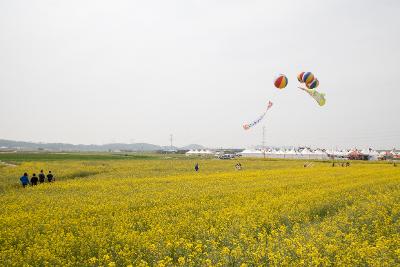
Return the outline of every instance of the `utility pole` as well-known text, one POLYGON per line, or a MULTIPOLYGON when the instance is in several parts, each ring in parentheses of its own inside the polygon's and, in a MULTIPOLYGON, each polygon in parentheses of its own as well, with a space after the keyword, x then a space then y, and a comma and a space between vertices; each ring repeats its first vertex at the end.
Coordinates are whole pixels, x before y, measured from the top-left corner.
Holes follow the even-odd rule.
POLYGON ((173 136, 174 135, 170 134, 170 149, 172 153, 173 147, 173 136))
POLYGON ((263 154, 264 160, 266 156, 265 155, 265 125, 263 126, 262 139, 262 144, 263 154))

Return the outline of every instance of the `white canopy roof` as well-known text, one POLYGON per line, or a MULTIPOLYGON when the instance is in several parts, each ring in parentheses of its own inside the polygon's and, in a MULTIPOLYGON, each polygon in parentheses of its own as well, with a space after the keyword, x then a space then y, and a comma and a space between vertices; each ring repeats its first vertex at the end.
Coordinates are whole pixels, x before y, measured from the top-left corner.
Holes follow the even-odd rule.
POLYGON ((314 150, 314 154, 322 155, 326 155, 326 152, 323 151, 319 149, 318 148, 315 152, 314 150))
POLYGON ((306 148, 302 150, 301 153, 303 155, 310 155, 314 153, 307 148, 306 148))
POLYGON ((256 150, 246 149, 241 152, 239 153, 242 154, 262 154, 263 152, 259 150, 256 150))
POLYGON ((285 153, 288 154, 294 155, 298 153, 293 149, 290 150, 285 153))

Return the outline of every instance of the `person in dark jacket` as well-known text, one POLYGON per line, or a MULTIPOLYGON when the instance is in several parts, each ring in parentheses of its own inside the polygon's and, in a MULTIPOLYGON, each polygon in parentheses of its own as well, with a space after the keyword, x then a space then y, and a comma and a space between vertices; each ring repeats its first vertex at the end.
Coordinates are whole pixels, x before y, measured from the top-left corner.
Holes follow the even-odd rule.
POLYGON ((34 186, 38 184, 38 178, 35 173, 34 173, 31 178, 31 185, 34 186))
POLYGON ((43 171, 44 170, 41 170, 39 176, 39 183, 44 183, 45 181, 45 175, 43 171))
POLYGON ((24 174, 20 179, 22 186, 25 187, 29 184, 29 180, 28 175, 29 174, 25 173, 24 174))
POLYGON ((54 177, 52 173, 51 172, 50 170, 47 176, 48 182, 52 182, 54 177))
POLYGON ((195 165, 195 171, 198 172, 199 168, 199 166, 197 162, 195 165))

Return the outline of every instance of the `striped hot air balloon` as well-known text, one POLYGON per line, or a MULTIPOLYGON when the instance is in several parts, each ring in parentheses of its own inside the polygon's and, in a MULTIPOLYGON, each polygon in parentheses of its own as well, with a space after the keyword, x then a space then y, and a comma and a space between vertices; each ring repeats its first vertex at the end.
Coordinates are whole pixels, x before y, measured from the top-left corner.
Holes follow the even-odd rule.
POLYGON ((275 79, 274 83, 275 87, 279 89, 282 89, 286 87, 288 83, 288 80, 286 76, 282 74, 281 74, 275 79))
POLYGON ((303 83, 303 76, 305 72, 302 72, 298 74, 297 78, 300 83, 303 83))
POLYGON ((310 72, 305 72, 302 77, 302 81, 306 84, 311 83, 314 79, 314 75, 310 72))
POLYGON ((312 82, 306 84, 306 87, 309 89, 314 89, 318 87, 319 85, 319 81, 316 77, 312 82))

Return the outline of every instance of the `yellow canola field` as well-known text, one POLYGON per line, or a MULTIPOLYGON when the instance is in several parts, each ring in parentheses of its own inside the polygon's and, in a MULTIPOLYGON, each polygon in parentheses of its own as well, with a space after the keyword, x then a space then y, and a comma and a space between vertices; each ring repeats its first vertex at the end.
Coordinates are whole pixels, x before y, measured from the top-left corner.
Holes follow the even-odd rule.
POLYGON ((193 171, 194 160, 167 160, 89 161, 62 161, 47 163, 24 163, 16 167, 0 167, 0 180, 2 184, 0 195, 0 266, 233 266, 327 266, 331 265, 350 266, 400 266, 400 169, 388 164, 354 163, 348 168, 338 167, 332 168, 329 163, 315 162, 310 168, 303 168, 303 161, 241 160, 244 170, 234 171, 235 161, 201 160, 199 174, 193 171), (18 184, 18 179, 25 170, 31 173, 42 169, 52 169, 57 178, 56 182, 23 189, 18 184))

